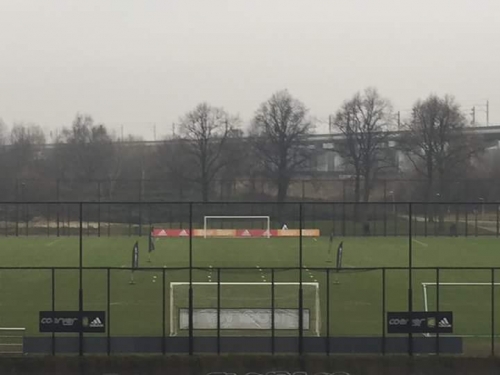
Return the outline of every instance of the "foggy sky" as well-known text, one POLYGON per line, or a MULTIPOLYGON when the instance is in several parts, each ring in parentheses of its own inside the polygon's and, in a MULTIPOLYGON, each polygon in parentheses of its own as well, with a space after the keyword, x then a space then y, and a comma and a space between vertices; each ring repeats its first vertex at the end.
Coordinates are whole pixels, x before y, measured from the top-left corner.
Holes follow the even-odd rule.
POLYGON ((153 139, 153 124, 156 124, 157 139, 171 132, 171 124, 201 101, 205 101, 239 115, 247 125, 256 108, 274 92, 285 88, 305 103, 313 115, 325 122, 344 100, 368 86, 376 86, 382 94, 392 100, 395 109, 405 116, 415 100, 431 94, 453 93, 467 112, 477 103, 477 122, 485 123, 484 103, 490 99, 490 123, 500 123, 500 0, 142 0, 0 0, 0 117, 9 125, 16 121, 34 122, 49 130, 70 125, 76 113, 89 113, 97 120, 118 131, 122 124, 125 132, 153 139))

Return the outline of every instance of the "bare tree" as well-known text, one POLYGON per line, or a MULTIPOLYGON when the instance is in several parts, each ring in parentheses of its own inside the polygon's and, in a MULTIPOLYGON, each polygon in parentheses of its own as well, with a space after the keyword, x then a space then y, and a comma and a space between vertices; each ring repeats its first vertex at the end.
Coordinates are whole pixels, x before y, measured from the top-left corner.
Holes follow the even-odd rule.
POLYGON ((181 118, 179 125, 179 136, 168 142, 167 148, 170 153, 173 157, 168 158, 170 168, 175 174, 196 184, 200 187, 202 201, 209 201, 213 182, 223 169, 233 162, 235 154, 231 154, 231 144, 241 136, 237 129, 239 125, 239 119, 227 113, 224 109, 211 106, 206 103, 201 103, 181 118), (171 154, 174 151, 175 156, 171 154))
POLYGON ((314 127, 312 120, 308 117, 308 110, 302 102, 292 96, 286 89, 274 94, 258 108, 253 119, 251 127, 251 135, 257 159, 265 175, 274 181, 277 187, 277 202, 285 202, 288 190, 291 179, 308 161, 311 154, 304 144, 305 138, 313 131, 314 127))
POLYGON ((481 145, 472 137, 465 134, 466 119, 459 106, 453 97, 448 95, 441 98, 432 94, 423 101, 419 100, 414 104, 411 117, 405 127, 406 132, 401 139, 400 146, 417 172, 425 178, 426 182, 424 197, 426 201, 432 200, 436 196, 446 200, 448 192, 448 183, 453 177, 457 177, 461 170, 464 170, 470 161, 472 156, 480 151, 481 145))
POLYGON ((63 129, 61 141, 65 144, 66 161, 69 162, 69 174, 73 177, 87 179, 96 179, 107 178, 109 173, 110 167, 114 159, 114 150, 111 137, 106 128, 103 124, 95 124, 91 116, 78 114, 75 118, 71 127, 63 129))
POLYGON ((0 117, 0 146, 2 146, 6 144, 8 140, 8 130, 7 126, 4 121, 0 117))
POLYGON ((24 175, 24 177, 31 177, 37 173, 36 163, 40 159, 41 149, 45 143, 45 136, 41 126, 30 124, 16 123, 13 127, 10 134, 10 149, 12 165, 16 166, 16 174, 19 178, 24 175))
POLYGON ((344 136, 345 140, 336 150, 347 166, 351 167, 354 173, 355 185, 354 191, 356 203, 361 199, 361 179, 363 183, 363 201, 368 202, 373 182, 376 178, 379 170, 388 164, 387 152, 388 131, 392 124, 392 106, 389 100, 382 97, 375 88, 367 88, 362 94, 358 92, 349 100, 345 101, 335 116, 334 124, 344 136))

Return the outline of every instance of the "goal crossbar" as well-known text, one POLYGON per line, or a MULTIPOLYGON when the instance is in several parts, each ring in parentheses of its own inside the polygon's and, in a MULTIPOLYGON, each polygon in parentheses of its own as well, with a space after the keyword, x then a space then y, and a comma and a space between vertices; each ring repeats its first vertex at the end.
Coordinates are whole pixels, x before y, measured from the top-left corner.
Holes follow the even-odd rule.
POLYGON ((223 215, 206 215, 208 216, 204 216, 204 237, 207 238, 207 226, 208 220, 213 219, 217 219, 221 220, 228 219, 251 219, 266 220, 266 233, 265 237, 270 238, 271 234, 270 233, 270 216, 258 216, 250 215, 252 216, 223 215))

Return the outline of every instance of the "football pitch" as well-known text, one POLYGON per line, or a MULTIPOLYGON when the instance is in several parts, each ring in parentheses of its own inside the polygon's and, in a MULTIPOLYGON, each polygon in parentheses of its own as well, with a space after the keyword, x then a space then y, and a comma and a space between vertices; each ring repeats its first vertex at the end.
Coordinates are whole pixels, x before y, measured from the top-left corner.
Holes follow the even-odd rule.
MULTIPOLYGON (((331 245, 328 237, 302 238, 304 306, 310 313, 311 324, 305 328, 305 336, 382 336, 384 332, 384 312, 408 310, 408 270, 389 267, 407 267, 409 259, 409 237, 335 237, 331 245), (344 241, 342 272, 335 271, 335 258, 337 245, 344 241)), ((187 331, 179 326, 179 310, 187 307, 187 284, 189 280, 189 238, 164 238, 155 240, 155 249, 148 260, 148 237, 83 237, 83 267, 104 267, 100 269, 85 269, 83 273, 84 310, 107 310, 109 277, 109 335, 114 336, 162 336, 163 329, 167 335, 186 335, 187 331), (139 269, 133 272, 134 285, 130 285, 132 248, 136 240, 140 243, 139 269)), ((500 283, 500 272, 489 269, 500 264, 500 243, 496 237, 417 237, 412 240, 413 256, 413 307, 414 311, 436 310, 437 297, 435 282, 445 283, 439 288, 439 310, 454 312, 454 335, 464 337, 465 348, 475 352, 488 352, 491 343, 492 323, 495 333, 500 333, 500 284, 492 289, 491 282, 500 283), (417 267, 445 267, 438 272, 417 267), (486 269, 452 269, 448 267, 482 267, 486 269)), ((298 309, 299 274, 299 238, 242 238, 238 239, 192 238, 194 297, 195 308, 279 308, 298 309), (270 281, 277 283, 273 292, 270 281), (220 277, 221 285, 217 290, 217 281, 220 277)), ((7 237, 0 240, 0 327, 26 327, 26 336, 44 336, 38 330, 38 312, 44 310, 78 310, 79 273, 77 269, 15 269, 15 267, 79 267, 79 237, 34 237, 7 237)), ((270 331, 241 331, 221 330, 221 335, 271 335, 270 331)), ((296 329, 276 330, 276 336, 298 334, 296 329)), ((214 335, 214 330, 195 330, 195 335, 214 335)))

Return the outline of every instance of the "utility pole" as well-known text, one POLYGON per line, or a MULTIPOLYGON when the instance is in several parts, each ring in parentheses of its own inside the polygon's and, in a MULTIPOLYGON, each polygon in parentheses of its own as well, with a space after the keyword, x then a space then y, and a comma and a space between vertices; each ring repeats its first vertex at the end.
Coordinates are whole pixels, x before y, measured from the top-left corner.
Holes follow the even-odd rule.
POLYGON ((154 141, 156 141, 156 124, 154 123, 153 125, 154 141))
POLYGON ((472 126, 475 126, 475 118, 476 110, 474 105, 471 110, 472 122, 472 126))
POLYGON ((333 115, 329 115, 329 120, 328 118, 329 124, 329 134, 332 134, 333 124, 333 115))
POLYGON ((397 121, 398 131, 400 130, 401 126, 401 120, 400 111, 398 111, 397 116, 397 121))

